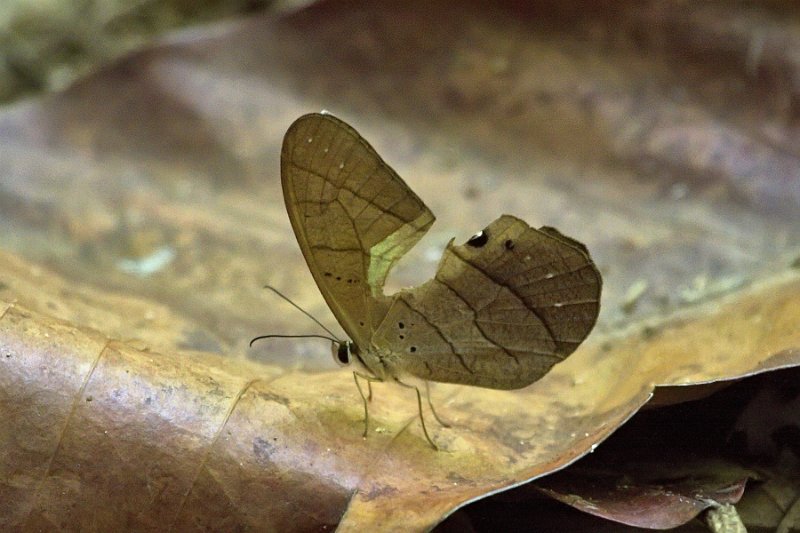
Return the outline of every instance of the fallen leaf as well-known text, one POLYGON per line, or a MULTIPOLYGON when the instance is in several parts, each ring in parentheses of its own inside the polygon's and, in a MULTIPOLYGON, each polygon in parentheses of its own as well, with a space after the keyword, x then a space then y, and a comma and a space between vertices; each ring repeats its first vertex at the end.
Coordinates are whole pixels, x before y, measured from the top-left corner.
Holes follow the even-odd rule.
POLYGON ((706 480, 663 481, 656 483, 643 483, 597 472, 588 472, 582 477, 578 474, 563 476, 556 474, 546 479, 542 490, 548 495, 579 510, 617 522, 650 529, 670 529, 686 523, 708 508, 739 501, 745 489, 746 478, 719 485, 712 485, 706 480))
POLYGON ((739 380, 709 397, 664 408, 642 410, 592 453, 558 472, 460 509, 437 527, 436 531, 457 530, 454 521, 478 531, 507 530, 596 530, 610 527, 599 522, 586 525, 587 519, 557 509, 541 498, 543 494, 587 514, 603 518, 619 527, 626 523, 633 528, 690 530, 702 522, 699 512, 706 521, 719 514, 730 520, 738 520, 752 530, 763 528, 790 530, 796 515, 797 478, 800 474, 800 454, 795 435, 798 430, 796 414, 799 368, 791 368, 739 380), (517 505, 512 520, 516 525, 506 524, 510 504, 517 505))

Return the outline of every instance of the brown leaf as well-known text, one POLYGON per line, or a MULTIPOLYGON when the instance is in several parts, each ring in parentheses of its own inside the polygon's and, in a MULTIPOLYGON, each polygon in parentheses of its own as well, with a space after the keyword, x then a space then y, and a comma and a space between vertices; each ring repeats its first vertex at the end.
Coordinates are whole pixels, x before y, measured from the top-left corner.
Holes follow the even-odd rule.
POLYGON ((546 479, 544 492, 555 499, 588 513, 625 524, 652 529, 670 529, 686 523, 707 508, 726 503, 737 503, 744 492, 746 478, 735 482, 716 486, 695 481, 665 482, 654 484, 644 484, 594 472, 577 479, 574 474, 565 480, 557 474, 546 479))
MULTIPOLYGON (((755 81, 725 54, 745 53, 701 47, 692 61, 673 60, 667 52, 679 41, 667 30, 631 41, 640 27, 668 28, 679 14, 627 3, 626 18, 576 2, 571 10, 547 2, 527 8, 375 3, 355 11, 338 2, 324 2, 285 18, 260 18, 142 52, 51 98, 19 104, 1 115, 0 245, 11 251, 0 259, 1 298, 18 302, 3 314, 2 349, 12 354, 2 369, 2 497, 7 525, 145 528, 154 525, 315 529, 328 527, 426 529, 467 500, 549 473, 591 450, 648 400, 654 385, 681 386, 735 378, 799 363, 800 278, 788 268, 800 244, 796 167, 789 89, 766 75, 783 57, 780 49, 764 46, 755 81), (270 283, 331 324, 291 233, 278 186, 279 142, 288 124, 301 113, 324 107, 353 123, 431 208, 439 220, 390 281, 395 287, 427 280, 450 236, 461 240, 507 211, 535 226, 552 225, 586 243, 604 272, 603 310, 596 335, 533 387, 516 392, 436 385, 432 399, 453 429, 431 428, 444 452, 433 454, 420 433, 413 394, 377 384, 370 412, 377 430, 361 440, 361 406, 349 373, 330 370, 329 347, 309 342, 247 350, 247 341, 260 332, 309 333, 314 328, 258 287, 270 283)), ((687 33, 701 35, 722 12, 695 11, 687 33)), ((794 32, 781 14, 763 10, 777 28, 766 40, 794 32)))
MULTIPOLYGON (((581 511, 625 524, 652 529, 674 528, 686 523, 706 509, 738 503, 745 489, 745 481, 763 479, 754 464, 731 437, 738 419, 751 401, 753 384, 758 378, 739 381, 709 398, 665 408, 642 411, 604 443, 597 451, 564 470, 532 483, 546 494, 581 511)), ((784 374, 791 380, 799 375, 796 368, 772 373, 769 377, 784 374)))
POLYGON ((541 498, 542 493, 583 512, 612 521, 617 528, 624 524, 650 529, 676 528, 686 523, 686 530, 702 521, 692 519, 706 509, 705 520, 716 517, 741 518, 748 527, 788 528, 792 524, 800 460, 797 419, 799 368, 791 368, 740 380, 708 398, 659 409, 642 410, 592 453, 559 472, 489 498, 460 510, 435 529, 448 532, 456 519, 474 526, 477 531, 523 529, 540 531, 559 528, 586 531, 605 527, 575 513, 560 512, 541 498), (510 513, 507 506, 516 505, 516 512, 510 513))

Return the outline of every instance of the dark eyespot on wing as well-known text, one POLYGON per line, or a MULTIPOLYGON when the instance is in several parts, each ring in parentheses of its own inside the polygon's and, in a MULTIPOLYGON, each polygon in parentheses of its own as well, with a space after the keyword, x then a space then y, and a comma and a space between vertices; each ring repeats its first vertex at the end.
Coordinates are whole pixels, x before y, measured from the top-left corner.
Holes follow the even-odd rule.
POLYGON ((486 231, 481 230, 470 238, 466 243, 466 245, 477 248, 483 247, 488 241, 489 237, 486 231))

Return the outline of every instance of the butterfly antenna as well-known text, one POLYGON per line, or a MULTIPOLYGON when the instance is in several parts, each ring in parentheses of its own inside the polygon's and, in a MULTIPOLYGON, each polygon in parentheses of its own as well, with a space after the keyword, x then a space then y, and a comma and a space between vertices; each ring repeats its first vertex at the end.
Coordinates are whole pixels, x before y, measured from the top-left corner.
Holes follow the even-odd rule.
POLYGON ((322 335, 311 334, 299 335, 291 335, 273 334, 268 335, 264 335, 258 336, 254 338, 250 341, 251 348, 254 342, 262 339, 277 338, 319 338, 323 339, 328 340, 334 343, 342 343, 337 339, 322 335))
MULTIPOLYGON (((342 342, 335 334, 317 319, 275 288, 269 285, 265 285, 264 288, 271 290, 281 298, 290 304, 312 320, 330 335, 334 339, 329 339, 341 344, 342 342)), ((266 336, 256 337, 254 340, 261 338, 274 337, 280 337, 277 335, 266 336)), ((306 335, 303 337, 316 337, 329 338, 318 335, 306 335)), ((292 336, 284 336, 288 338, 292 336)))

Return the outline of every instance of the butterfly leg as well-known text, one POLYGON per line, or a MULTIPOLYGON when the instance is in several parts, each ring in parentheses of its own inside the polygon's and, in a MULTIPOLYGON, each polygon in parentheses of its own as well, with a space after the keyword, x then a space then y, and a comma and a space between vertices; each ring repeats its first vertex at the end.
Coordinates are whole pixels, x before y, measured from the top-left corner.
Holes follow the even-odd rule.
POLYGON ((418 410, 422 428, 425 436, 427 440, 436 451, 440 450, 438 447, 432 440, 428 433, 424 419, 422 406, 421 395, 419 389, 415 386, 410 385, 403 382, 396 378, 395 377, 396 382, 402 386, 414 389, 416 393, 418 404, 418 410))
POLYGON ((369 419, 368 408, 368 401, 371 401, 372 397, 372 391, 371 384, 373 381, 378 382, 383 380, 378 378, 357 372, 353 372, 354 380, 363 402, 365 414, 364 423, 364 431, 362 436, 366 439, 368 432, 369 419), (365 396, 358 380, 359 376, 366 381, 368 385, 368 396, 365 396))
POLYGON ((426 395, 428 404, 432 413, 437 421, 442 426, 446 428, 451 428, 450 424, 443 421, 439 416, 435 410, 431 400, 429 382, 425 380, 426 395))

